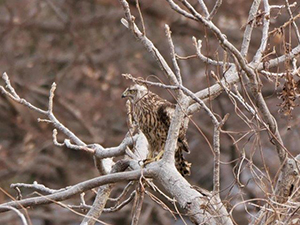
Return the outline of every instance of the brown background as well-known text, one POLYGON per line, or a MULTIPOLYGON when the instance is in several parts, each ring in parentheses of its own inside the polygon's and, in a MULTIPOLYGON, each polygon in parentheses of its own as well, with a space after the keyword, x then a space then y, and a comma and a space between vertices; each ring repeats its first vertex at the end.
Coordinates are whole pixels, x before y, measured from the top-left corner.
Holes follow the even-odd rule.
MULTIPOLYGON (((125 106, 125 100, 120 98, 123 90, 132 83, 122 78, 121 73, 128 73, 154 81, 167 81, 155 60, 120 22, 124 12, 117 1, 103 0, 44 0, 13 0, 7 1, 1 0, 0 5, 0 73, 7 72, 18 94, 40 108, 46 109, 49 91, 52 81, 58 83, 54 104, 54 110, 56 117, 86 143, 99 143, 106 147, 118 145, 127 132, 125 106)), ((39 115, 1 95, 0 100, 0 187, 15 197, 15 192, 9 188, 10 183, 23 182, 30 183, 36 181, 52 188, 60 188, 98 176, 91 155, 53 146, 51 125, 37 122, 39 115)), ((266 132, 246 135, 238 144, 238 148, 234 147, 228 135, 222 134, 221 139, 222 165, 221 182, 222 196, 230 208, 243 198, 264 197, 264 192, 256 185, 250 164, 245 161, 241 181, 246 187, 239 188, 233 175, 242 151, 246 151, 247 158, 263 170, 260 149, 263 149, 265 164, 273 178, 277 171, 279 161, 266 132)), ((203 53, 209 57, 222 59, 223 52, 214 35, 199 24, 189 21, 173 12, 165 1, 142 0, 141 4, 147 35, 171 64, 168 44, 164 31, 164 23, 170 26, 177 53, 182 56, 195 55, 195 50, 190 37, 194 36, 203 41, 203 53)), ((192 164, 192 176, 187 178, 192 184, 211 190, 212 184, 213 156, 205 140, 197 128, 190 122, 188 138, 192 153, 186 157, 192 164)), ((236 1, 226 0, 213 21, 236 47, 240 48, 242 40, 243 28, 246 24, 251 1, 241 0, 236 1)), ((264 85, 263 93, 269 106, 280 125, 280 130, 287 148, 293 153, 299 152, 299 117, 296 109, 291 120, 278 113, 280 101, 277 97, 277 93, 282 87, 276 88, 275 84, 262 77, 264 85)), ((213 67, 207 66, 196 58, 180 61, 184 85, 194 91, 200 90, 215 82, 207 76, 210 70, 218 71, 213 67)), ((78 224, 83 218, 54 204, 28 210, 33 224, 78 224)), ((236 115, 232 104, 226 95, 222 94, 210 104, 211 108, 222 117, 228 112, 230 116, 223 130, 238 131, 234 136, 237 140, 249 127, 236 115)), ((140 224, 174 224, 172 216, 155 203, 150 198, 146 197, 140 224)), ((212 142, 212 126, 210 118, 201 110, 193 116, 193 120, 208 139, 212 142)), ((115 214, 104 214, 100 219, 111 224, 130 224, 130 205, 115 214)), ((250 61, 260 43, 261 26, 254 29, 248 58, 250 61)), ((278 9, 272 13, 271 29, 282 25, 288 18, 284 9, 280 15, 278 9)), ((12 212, 0 214, 0 224, 19 224, 19 221, 12 212)), ((278 54, 283 54, 282 39, 279 35, 270 38, 270 51, 274 45, 278 54)), ((243 207, 237 207, 235 219, 241 224, 245 224, 247 217, 243 207)), ((166 90, 151 88, 154 92, 175 103, 171 95, 166 90)), ((135 1, 129 1, 137 21, 140 26, 139 16, 135 6, 135 1)), ((10 200, 6 194, 0 191, 0 204, 10 200)), ((93 195, 87 192, 87 203, 92 203, 93 195)), ((64 203, 78 203, 80 198, 74 199, 64 203)), ((114 197, 121 190, 121 186, 113 192, 114 197)), ((299 6, 293 9, 295 16, 299 11, 299 6)), ((64 135, 59 135, 59 140, 63 139, 64 135)), ((208 9, 213 7, 208 2, 208 9)), ((24 196, 30 193, 25 190, 24 196)))

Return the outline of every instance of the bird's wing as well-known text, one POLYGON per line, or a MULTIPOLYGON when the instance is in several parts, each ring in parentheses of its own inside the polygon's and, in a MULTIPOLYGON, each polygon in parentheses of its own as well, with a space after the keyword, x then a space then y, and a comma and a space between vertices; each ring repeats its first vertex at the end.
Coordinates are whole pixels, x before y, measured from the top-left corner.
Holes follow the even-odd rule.
POLYGON ((178 142, 179 146, 178 144, 179 148, 180 148, 184 151, 188 153, 190 153, 189 147, 186 137, 185 132, 184 134, 182 130, 181 130, 178 138, 178 142))
POLYGON ((170 125, 173 114, 174 116, 175 109, 175 105, 169 102, 166 101, 161 104, 159 104, 157 111, 159 121, 161 121, 166 127, 168 129, 170 125))
MULTIPOLYGON (((161 122, 166 126, 166 129, 170 129, 169 128, 173 114, 174 116, 175 109, 175 105, 169 102, 164 102, 163 104, 159 105, 158 110, 158 117, 161 122)), ((189 148, 188 143, 186 137, 186 129, 185 129, 182 127, 181 127, 178 139, 179 148, 186 152, 189 152, 189 148)))

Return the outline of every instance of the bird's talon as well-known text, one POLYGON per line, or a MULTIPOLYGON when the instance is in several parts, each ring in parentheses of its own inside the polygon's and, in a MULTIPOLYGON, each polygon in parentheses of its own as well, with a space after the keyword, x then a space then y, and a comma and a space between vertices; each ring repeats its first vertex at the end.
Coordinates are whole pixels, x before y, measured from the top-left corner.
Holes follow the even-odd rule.
POLYGON ((144 160, 143 161, 144 166, 151 163, 155 161, 155 158, 148 158, 144 160))

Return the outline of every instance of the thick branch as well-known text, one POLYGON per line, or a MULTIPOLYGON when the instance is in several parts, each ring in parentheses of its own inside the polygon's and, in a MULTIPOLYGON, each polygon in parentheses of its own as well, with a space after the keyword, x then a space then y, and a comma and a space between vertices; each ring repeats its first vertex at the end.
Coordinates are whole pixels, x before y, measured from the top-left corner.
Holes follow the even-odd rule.
POLYGON ((112 189, 111 184, 107 184, 107 185, 102 186, 99 188, 95 199, 93 205, 81 223, 81 225, 94 225, 96 221, 100 216, 102 213, 106 203, 108 199, 112 189))
MULTIPOLYGON (((14 207, 18 209, 22 207, 35 206, 44 204, 48 204, 52 203, 56 201, 62 201, 70 198, 77 194, 84 192, 93 188, 108 184, 114 183, 122 181, 127 181, 136 180, 140 178, 141 174, 145 177, 149 177, 153 176, 153 170, 149 169, 144 169, 143 171, 139 170, 134 171, 117 173, 113 174, 106 175, 82 182, 70 187, 66 190, 56 193, 44 196, 31 198, 2 204, 0 206, 9 206, 14 207)), ((0 208, 0 212, 9 211, 6 209, 0 208)))
POLYGON ((126 136, 119 146, 105 148, 100 145, 92 144, 94 145, 88 145, 91 147, 94 149, 95 149, 95 156, 99 159, 101 159, 113 157, 124 155, 126 147, 131 146, 140 138, 140 134, 136 134, 136 135, 132 137, 129 135, 126 136))
POLYGON ((244 57, 247 56, 248 51, 251 39, 252 32, 256 19, 257 18, 255 18, 260 4, 261 0, 254 0, 251 7, 248 18, 246 28, 244 34, 242 45, 241 53, 244 57))
POLYGON ((220 224, 227 225, 231 225, 232 223, 230 218, 225 208, 219 200, 215 198, 210 195, 207 195, 207 191, 201 193, 192 188, 190 184, 182 177, 173 164, 164 164, 163 161, 159 161, 160 170, 159 170, 155 180, 166 189, 169 194, 174 197, 179 204, 187 213, 193 223, 197 224, 216 225, 220 224))
POLYGON ((187 99, 184 95, 183 96, 181 91, 180 91, 178 102, 176 106, 175 112, 171 121, 170 128, 169 126, 168 134, 166 142, 164 154, 162 160, 162 161, 167 162, 173 164, 175 164, 175 157, 174 159, 176 149, 179 132, 180 129, 184 120, 186 114, 185 110, 186 111, 188 104, 188 97, 187 99))
POLYGON ((263 17, 263 27, 261 40, 261 44, 255 55, 253 59, 252 64, 257 65, 261 60, 264 52, 267 46, 269 34, 270 16, 270 7, 268 1, 269 0, 263 0, 265 13, 263 17))

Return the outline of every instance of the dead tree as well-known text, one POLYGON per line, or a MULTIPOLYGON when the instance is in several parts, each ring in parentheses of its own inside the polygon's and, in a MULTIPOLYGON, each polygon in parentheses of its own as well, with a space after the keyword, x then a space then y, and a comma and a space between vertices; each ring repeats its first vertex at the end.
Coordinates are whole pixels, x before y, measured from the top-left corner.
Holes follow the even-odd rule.
MULTIPOLYGON (((6 86, 0 86, 3 96, 26 106, 30 109, 39 113, 42 117, 39 122, 53 124, 53 143, 57 146, 65 146, 71 150, 84 151, 93 156, 100 176, 74 185, 56 190, 48 188, 36 182, 32 184, 16 183, 10 186, 18 191, 18 200, 0 204, 0 213, 11 210, 17 213, 24 225, 28 223, 20 210, 28 207, 54 203, 72 210, 82 210, 86 213, 81 224, 105 223, 99 220, 102 212, 115 212, 135 198, 132 219, 132 224, 137 224, 143 212, 142 208, 145 195, 155 198, 149 191, 150 188, 172 205, 174 213, 182 217, 182 212, 195 224, 236 224, 232 215, 233 210, 241 205, 259 208, 258 212, 249 215, 250 224, 296 224, 299 219, 299 155, 293 156, 286 147, 279 131, 277 121, 271 113, 262 92, 264 88, 260 77, 264 76, 271 80, 284 79, 284 88, 280 95, 283 100, 281 110, 288 116, 296 106, 295 102, 299 96, 299 85, 296 78, 300 76, 297 58, 300 53, 300 37, 297 21, 300 14, 294 16, 292 9, 296 5, 284 0, 284 5, 270 5, 268 0, 254 0, 250 10, 242 41, 241 49, 238 49, 214 23, 213 19, 223 2, 218 0, 210 11, 203 0, 199 0, 196 5, 186 0, 177 1, 167 0, 168 6, 187 20, 205 27, 214 36, 223 52, 223 59, 215 59, 205 56, 202 52, 202 41, 191 37, 196 57, 201 61, 216 68, 209 73, 215 84, 193 93, 183 82, 185 74, 182 74, 178 61, 183 59, 176 51, 169 26, 165 25, 166 39, 169 45, 172 67, 147 35, 141 8, 136 0, 137 15, 133 16, 127 0, 119 0, 125 16, 121 22, 155 59, 170 83, 166 84, 141 79, 129 74, 122 75, 133 82, 140 82, 153 86, 174 91, 177 104, 175 114, 172 119, 165 147, 165 152, 161 160, 142 167, 139 162, 146 157, 147 141, 141 132, 130 129, 121 144, 117 147, 105 148, 98 144, 86 144, 54 116, 53 109, 53 100, 56 86, 54 82, 50 91, 47 110, 36 107, 20 96, 11 84, 8 75, 4 72, 2 77, 6 86), (220 133, 229 133, 222 129, 229 115, 222 118, 206 104, 218 97, 221 93, 226 94, 242 120, 252 128, 253 133, 266 132, 268 135, 280 162, 278 166, 278 175, 272 180, 267 173, 254 165, 253 171, 258 171, 257 178, 259 185, 263 184, 267 185, 264 198, 245 199, 228 208, 221 199, 220 174, 221 155, 220 146, 220 133), (200 110, 208 115, 213 126, 212 150, 214 159, 213 187, 210 191, 194 187, 176 171, 174 159, 176 143, 180 126, 184 121, 185 115, 196 115, 200 110), (277 52, 270 52, 269 41, 272 34, 286 35, 285 30, 294 32, 296 43, 284 40, 285 53, 279 56, 277 52), (280 9, 288 11, 289 19, 281 26, 274 29, 270 29, 271 11, 280 9), (121 195, 115 200, 116 206, 109 208, 104 208, 116 183, 127 181, 128 183, 121 195), (249 59, 248 54, 253 28, 261 26, 260 44, 253 57, 249 59), (94 188, 98 188, 93 205, 86 205, 84 198, 84 193, 94 188), (80 194, 81 205, 66 205, 60 202, 80 194), (21 199, 23 187, 38 192, 39 196, 21 199), (58 130, 68 137, 61 144, 57 139, 58 130), (123 199, 132 185, 136 186, 128 198, 123 199), (114 161, 118 156, 124 156, 121 160, 114 161), (138 17, 141 28, 135 23, 138 17), (164 188, 165 192, 161 191, 158 186, 164 188), (278 67, 280 71, 273 70, 278 67)), ((245 161, 252 161, 243 154, 236 173, 237 181, 245 161)), ((130 128, 133 122, 128 111, 128 123, 130 128)), ((138 44, 134 40, 127 46, 138 44)), ((234 144, 238 141, 233 138, 234 144)), ((161 200, 155 200, 163 204, 161 200)))

